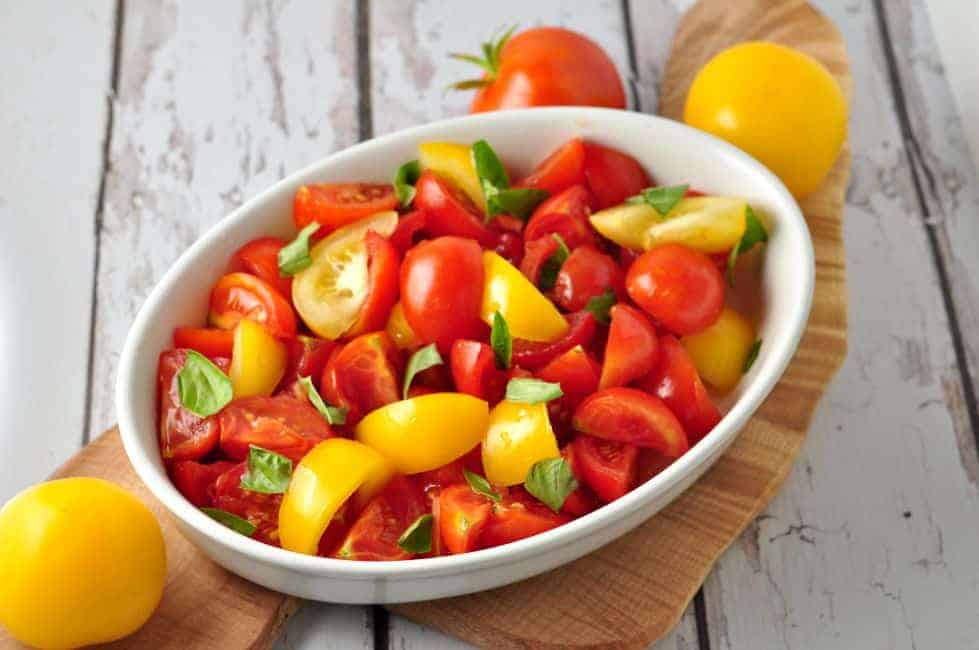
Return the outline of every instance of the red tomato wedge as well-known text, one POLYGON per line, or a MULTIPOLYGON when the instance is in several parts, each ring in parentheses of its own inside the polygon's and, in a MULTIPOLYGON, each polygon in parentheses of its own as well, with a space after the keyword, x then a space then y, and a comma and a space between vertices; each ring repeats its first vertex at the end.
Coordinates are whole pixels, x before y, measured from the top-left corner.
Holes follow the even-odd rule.
POLYGON ((401 475, 394 477, 382 491, 370 501, 354 522, 334 556, 342 559, 376 561, 399 560, 409 559, 413 556, 398 545, 398 540, 408 527, 429 510, 427 500, 416 481, 401 475))
POLYGON ((391 310, 398 299, 399 283, 400 256, 394 245, 386 238, 369 229, 365 236, 365 242, 368 254, 368 289, 366 298, 357 319, 348 331, 344 334, 344 338, 351 338, 367 332, 384 329, 391 310))
POLYGON ((554 342, 549 343, 528 341, 521 339, 513 339, 512 354, 513 363, 524 368, 534 370, 542 367, 558 356, 576 346, 588 347, 595 335, 597 328, 597 323, 591 312, 583 311, 565 315, 569 328, 562 338, 554 342))
POLYGON ((246 520, 257 528, 252 538, 268 544, 278 545, 278 512, 282 498, 282 494, 267 494, 244 489, 240 485, 242 476, 247 470, 247 463, 243 462, 233 466, 218 478, 213 487, 213 507, 229 512, 246 520))
POLYGON ((254 445, 285 456, 297 462, 313 447, 321 441, 334 436, 331 427, 315 408, 288 395, 280 395, 271 397, 247 397, 234 400, 218 414, 220 429, 220 442, 222 451, 232 459, 243 460, 247 458, 250 446, 254 445))
POLYGON ((209 322, 218 328, 232 330, 243 317, 265 326, 268 331, 279 338, 290 338, 295 336, 297 331, 296 317, 290 302, 285 298, 271 285, 257 277, 247 273, 235 272, 226 275, 219 279, 211 291, 210 302, 209 322))
POLYGON ((292 277, 282 277, 279 271, 278 260, 279 251, 288 243, 284 240, 276 237, 260 237, 245 244, 233 254, 229 266, 229 272, 246 272, 258 277, 277 289, 284 297, 289 298, 291 294, 292 277))
POLYGON ((572 520, 568 516, 555 513, 520 487, 510 489, 508 496, 504 497, 501 503, 494 503, 490 517, 483 529, 479 542, 480 549, 498 546, 523 539, 557 527, 572 520))
MULTIPOLYGON (((206 418, 200 417, 183 407, 180 400, 177 376, 186 361, 187 351, 182 349, 164 351, 159 357, 158 366, 158 404, 160 421, 159 428, 161 453, 165 461, 198 460, 210 453, 218 444, 219 436, 218 424, 216 414, 206 418)), ((229 358, 213 358, 212 360, 222 371, 227 372, 230 365, 229 358)))
POLYGON ((475 341, 460 339, 453 343, 450 355, 450 362, 452 377, 457 391, 469 394, 494 404, 502 400, 508 378, 505 372, 497 368, 493 350, 489 345, 475 341))
POLYGON ((476 549, 482 531, 489 519, 492 508, 492 501, 486 497, 476 493, 466 484, 455 484, 441 490, 438 496, 441 540, 450 553, 455 554, 468 552, 476 549))
POLYGON ((300 377, 310 377, 312 382, 318 387, 323 371, 332 352, 336 346, 335 342, 311 336, 300 335, 293 339, 285 340, 288 354, 287 368, 280 386, 286 386, 300 377))
POLYGON ((401 385, 402 363, 400 354, 387 332, 381 331, 361 335, 343 346, 335 349, 326 365, 321 383, 323 397, 333 405, 348 409, 346 424, 352 426, 370 411, 401 399, 401 385))
POLYGON ((553 196, 573 185, 582 185, 585 181, 584 172, 585 150, 583 141, 579 138, 574 138, 561 146, 550 154, 526 177, 517 183, 517 187, 527 187, 543 189, 553 196))
POLYGON ((173 343, 176 348, 187 348, 195 350, 208 357, 221 357, 230 358, 233 347, 233 331, 213 328, 176 327, 173 333, 173 343))
POLYGON ((594 200, 588 190, 582 185, 574 185, 541 203, 536 209, 528 222, 524 232, 524 238, 527 243, 552 234, 558 234, 570 249, 586 244, 591 245, 597 244, 597 239, 588 222, 594 200))
POLYGON ((535 373, 542 380, 560 384, 564 396, 547 404, 553 426, 560 432, 565 431, 570 424, 575 408, 586 396, 597 390, 602 367, 579 345, 560 355, 535 373))
POLYGON ((601 295, 610 288, 620 300, 625 296, 623 272, 612 258, 589 245, 583 245, 574 249, 559 271, 553 291, 554 300, 559 306, 567 311, 578 311, 584 309, 591 298, 601 295))
POLYGON ((592 143, 585 143, 585 165, 584 172, 588 186, 596 199, 596 209, 602 209, 623 203, 626 199, 637 194, 642 190, 652 185, 650 178, 635 159, 615 149, 592 143))
POLYGON ((578 431, 608 440, 628 443, 657 450, 669 457, 678 457, 688 449, 687 437, 681 424, 660 398, 632 388, 617 387, 601 390, 589 396, 578 407, 574 415, 573 426, 578 431))
POLYGON ((558 251, 559 247, 558 241, 553 237, 548 236, 526 242, 524 246, 524 254, 519 267, 521 271, 535 286, 539 286, 541 273, 549 259, 558 251))
POLYGON ((232 462, 222 461, 207 464, 186 460, 173 463, 168 472, 174 484, 182 495, 196 507, 207 507, 213 504, 212 495, 213 487, 218 477, 236 464, 232 462))
POLYGON ((656 366, 658 359, 658 341, 656 331, 645 315, 636 308, 621 303, 613 306, 610 311, 611 321, 599 386, 600 389, 623 386, 650 373, 656 366))
POLYGON ((497 234, 485 225, 481 212, 462 191, 430 170, 422 172, 415 186, 416 193, 413 205, 419 210, 425 213, 425 230, 435 237, 448 236, 464 237, 477 240, 480 244, 491 248, 496 242, 497 234))
POLYGON ((414 211, 400 217, 396 228, 390 239, 391 242, 399 252, 403 255, 424 237, 425 232, 426 220, 425 213, 420 211, 414 211))
POLYGON ((568 495, 562 507, 561 512, 574 517, 580 517, 600 507, 601 503, 591 490, 585 484, 576 460, 572 444, 567 444, 561 450, 561 455, 569 465, 578 485, 576 489, 568 495))
POLYGON ((580 433, 571 444, 576 462, 575 467, 585 484, 593 490, 604 502, 609 503, 622 496, 636 485, 637 469, 638 447, 632 444, 602 439, 580 433))
POLYGON ((300 230, 312 222, 317 222, 325 226, 319 234, 323 234, 377 213, 395 209, 399 202, 391 184, 340 183, 338 184, 318 184, 301 186, 297 191, 293 203, 293 220, 296 226, 300 230))

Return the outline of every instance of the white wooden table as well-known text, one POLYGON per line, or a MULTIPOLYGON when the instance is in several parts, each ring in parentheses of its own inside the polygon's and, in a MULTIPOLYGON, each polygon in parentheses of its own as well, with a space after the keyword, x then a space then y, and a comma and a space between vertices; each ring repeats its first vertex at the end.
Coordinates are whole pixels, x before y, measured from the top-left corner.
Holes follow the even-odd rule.
MULTIPOLYGON (((155 280, 204 229, 253 194, 287 173, 360 139, 465 111, 469 98, 445 93, 446 84, 468 71, 446 59, 448 52, 470 50, 501 23, 567 25, 593 36, 635 80, 640 109, 654 112, 658 80, 676 21, 690 0, 497 0, 479 3, 389 0, 231 2, 123 0, 2 0, 0 4, 0 263, 0 501, 43 477, 88 440, 113 423, 113 374, 127 328, 155 280)), ((850 358, 823 401, 796 469, 772 505, 725 554, 675 633, 657 646, 664 649, 979 648, 979 413, 979 188, 924 5, 918 0, 825 0, 817 3, 837 22, 848 40, 856 84, 851 124, 854 165, 845 223, 850 299, 850 358)), ((370 608, 308 604, 290 624, 280 643, 282 648, 459 647, 457 642, 370 608)))

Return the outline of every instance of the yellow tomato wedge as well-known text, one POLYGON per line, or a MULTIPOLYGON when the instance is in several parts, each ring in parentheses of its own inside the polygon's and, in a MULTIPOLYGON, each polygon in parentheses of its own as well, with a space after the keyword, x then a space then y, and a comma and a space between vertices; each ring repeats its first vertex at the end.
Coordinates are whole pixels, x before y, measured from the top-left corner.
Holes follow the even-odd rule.
POLYGON ((343 438, 331 438, 320 443, 304 456, 296 467, 279 509, 278 524, 281 545, 284 549, 315 556, 321 537, 341 505, 356 493, 364 502, 383 488, 393 473, 393 469, 383 456, 366 445, 343 438))
POLYGON ((490 413, 488 430, 482 446, 482 459, 486 477, 491 484, 507 486, 523 483, 530 469, 539 461, 560 456, 557 441, 550 424, 546 403, 532 404, 502 401, 490 413))
POLYGON ((499 311, 507 323, 511 336, 532 341, 553 342, 565 334, 568 328, 567 322, 557 309, 518 269, 494 252, 488 251, 483 253, 484 271, 484 291, 480 317, 488 324, 492 326, 494 313, 499 311))
POLYGON ((385 456, 400 473, 412 474, 438 468, 469 452, 481 441, 486 431, 488 420, 488 403, 473 396, 460 393, 433 393, 389 404, 373 411, 360 421, 356 428, 356 438, 385 456))
POLYGON ((314 246, 310 252, 311 265, 294 276, 292 287, 292 297, 296 308, 306 325, 319 336, 331 340, 337 339, 354 325, 366 300, 369 286, 368 254, 364 238, 369 229, 388 238, 397 227, 398 215, 393 211, 386 211, 371 216, 336 230, 314 246))
POLYGON ((235 398, 260 395, 270 396, 283 376, 287 362, 287 351, 285 345, 266 330, 263 326, 248 319, 242 319, 236 326, 233 336, 233 350, 229 373, 235 398))
POLYGON ((626 203, 599 211, 591 215, 589 219, 593 227, 601 234, 610 240, 624 247, 634 250, 644 250, 647 232, 650 226, 662 218, 651 206, 645 203, 637 204, 630 204, 626 203))
POLYGON ((386 330, 388 334, 399 349, 412 349, 418 347, 418 342, 414 332, 406 320, 401 303, 399 301, 394 307, 391 312, 386 326, 386 330))
POLYGON ((450 181, 460 189, 485 213, 486 209, 486 201, 475 168, 470 147, 464 144, 447 142, 427 142, 419 144, 419 159, 421 166, 425 169, 429 169, 450 181))
POLYGON ((689 354, 701 378, 721 393, 725 393, 733 389, 743 375, 743 369, 751 347, 756 340, 754 328, 746 319, 733 309, 725 306, 716 322, 707 328, 695 334, 686 336, 681 339, 682 344, 689 354))

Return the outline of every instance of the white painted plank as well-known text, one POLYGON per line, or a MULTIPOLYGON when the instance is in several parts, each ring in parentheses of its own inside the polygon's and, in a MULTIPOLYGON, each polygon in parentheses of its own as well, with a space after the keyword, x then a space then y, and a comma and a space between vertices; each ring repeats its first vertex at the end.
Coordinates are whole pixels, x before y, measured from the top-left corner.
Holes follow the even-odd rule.
POLYGON ((335 605, 313 602, 307 602, 290 620, 274 646, 275 650, 370 650, 373 646, 373 626, 369 608, 354 606, 335 605))
MULTIPOLYGON (((353 3, 283 2, 187 2, 127 2, 122 35, 122 63, 110 151, 111 169, 107 180, 98 285, 92 430, 97 432, 113 423, 113 383, 118 354, 134 314, 157 279, 193 240, 230 210, 287 173, 354 142, 357 136, 353 3)), ((327 636, 340 647, 369 645, 371 634, 357 619, 365 619, 364 609, 317 606, 288 625, 291 647, 318 647, 327 636)))
POLYGON ((112 0, 91 0, 66 4, 50 0, 42 2, 0 3, 0 116, 0 147, 6 160, 0 179, 0 356, 4 366, 0 376, 0 457, 4 458, 0 481, 0 504, 24 487, 42 479, 80 447, 83 433, 94 259, 94 223, 101 176, 112 63, 114 13, 112 0))

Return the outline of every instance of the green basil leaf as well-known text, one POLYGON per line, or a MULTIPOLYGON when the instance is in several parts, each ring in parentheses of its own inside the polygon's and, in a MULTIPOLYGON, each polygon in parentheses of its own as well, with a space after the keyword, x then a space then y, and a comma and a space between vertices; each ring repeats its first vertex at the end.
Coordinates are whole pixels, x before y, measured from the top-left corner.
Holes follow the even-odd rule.
POLYGON ((744 374, 748 373, 756 360, 759 354, 762 343, 762 339, 759 339, 754 342, 750 348, 742 369, 743 373, 744 374))
POLYGON ((608 289, 600 295, 590 298, 586 305, 585 309, 593 314, 595 318, 599 323, 606 324, 610 324, 610 318, 609 311, 617 303, 615 294, 612 289, 608 289))
POLYGON ((627 199, 626 202, 632 204, 641 203, 645 203, 651 206, 663 217, 667 216, 668 212, 684 197, 690 185, 684 184, 685 185, 653 187, 644 189, 639 195, 627 199))
POLYGON ((327 421, 330 425, 341 425, 345 424, 346 420, 347 409, 338 407, 331 406, 324 401, 318 392, 310 377, 299 377, 298 381, 305 390, 307 397, 311 403, 316 409, 327 421))
POLYGON ((488 215, 493 216, 499 214, 508 214, 522 220, 526 221, 541 202, 548 198, 549 194, 546 190, 534 188, 516 188, 504 189, 496 188, 486 197, 488 215))
POLYGON ((420 372, 432 367, 443 364, 443 360, 438 351, 436 345, 433 343, 416 351, 410 358, 406 368, 403 389, 403 399, 407 399, 409 388, 415 376, 420 372))
POLYGON ((233 392, 230 378, 205 356, 194 350, 187 350, 185 363, 177 375, 180 404, 199 417, 207 417, 218 412, 232 400, 233 392))
POLYGON ((521 402, 531 404, 536 404, 549 401, 561 397, 563 393, 559 383, 553 383, 531 378, 514 378, 509 381, 506 387, 505 400, 513 402, 521 402))
POLYGON ((509 188, 509 180, 504 166, 492 147, 484 140, 479 140, 472 145, 471 152, 475 169, 481 184, 489 184, 498 189, 504 189, 509 188))
POLYGON ((396 195, 402 208, 408 208, 412 202, 415 196, 415 186, 421 173, 421 167, 418 160, 411 160, 401 165, 396 172, 393 183, 396 195))
POLYGON ((240 488, 248 490, 268 494, 281 494, 285 492, 291 479, 293 468, 291 459, 266 449, 250 444, 246 471, 240 478, 240 488))
POLYGON ((502 315, 498 310, 494 314, 490 337, 490 341, 498 367, 505 370, 510 369, 512 360, 512 340, 508 326, 502 315))
POLYGON ((745 230, 739 243, 733 247, 728 259, 727 270, 728 281, 730 286, 734 287, 734 272, 739 255, 749 250, 759 243, 764 243, 768 241, 768 234, 763 224, 754 212, 749 204, 747 205, 745 215, 745 230))
POLYGON ((472 490, 476 493, 484 496, 497 503, 502 501, 500 494, 493 490, 491 485, 486 478, 467 469, 463 470, 464 477, 472 490))
POLYGON ((569 464, 562 458, 556 458, 539 461, 532 466, 528 473, 524 484, 528 492, 544 503, 555 512, 560 512, 567 498, 578 486, 569 464))
POLYGON ((256 530, 256 526, 247 520, 240 517, 232 513, 216 508, 209 508, 205 507, 200 509, 206 514, 213 519, 232 530, 246 536, 251 537, 256 530))
POLYGON ((546 260, 541 269, 538 281, 539 288, 545 291, 552 289, 556 285, 556 280, 561 268, 570 255, 570 251, 566 244, 559 234, 552 233, 552 238, 558 243, 558 249, 546 260))
POLYGON ((312 222, 302 229, 294 240, 279 250, 278 255, 278 266, 280 275, 284 277, 292 276, 310 266, 312 262, 309 252, 309 239, 320 227, 320 223, 312 222))
POLYGON ((423 514, 416 519, 402 534, 398 540, 398 546, 407 552, 415 554, 426 553, 432 550, 432 536, 433 514, 423 514))

